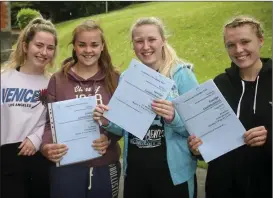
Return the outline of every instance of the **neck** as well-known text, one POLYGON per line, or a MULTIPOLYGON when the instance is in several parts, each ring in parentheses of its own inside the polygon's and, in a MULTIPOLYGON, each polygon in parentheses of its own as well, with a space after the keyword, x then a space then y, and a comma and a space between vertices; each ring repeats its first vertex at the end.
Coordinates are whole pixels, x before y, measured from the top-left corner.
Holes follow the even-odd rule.
POLYGON ((92 77, 99 71, 99 67, 98 64, 91 66, 85 66, 78 63, 73 67, 73 69, 76 74, 84 79, 88 79, 92 77))
POLYGON ((159 70, 161 66, 163 61, 157 61, 157 62, 151 65, 148 65, 149 67, 157 71, 159 70))
POLYGON ((21 72, 26 74, 35 75, 40 75, 44 74, 44 68, 40 68, 36 67, 31 64, 27 62, 25 64, 21 66, 20 71, 21 72))
POLYGON ((254 64, 254 65, 248 68, 240 69, 240 75, 243 80, 250 81, 255 81, 262 67, 262 63, 260 59, 254 64))

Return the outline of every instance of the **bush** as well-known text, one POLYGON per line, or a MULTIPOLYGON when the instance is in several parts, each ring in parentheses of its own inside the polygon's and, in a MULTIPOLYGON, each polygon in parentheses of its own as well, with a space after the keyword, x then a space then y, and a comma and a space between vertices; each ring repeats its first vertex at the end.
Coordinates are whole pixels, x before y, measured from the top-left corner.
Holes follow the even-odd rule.
POLYGON ((19 26, 20 29, 22 29, 26 26, 27 26, 28 23, 35 18, 39 17, 42 15, 36 10, 35 10, 28 8, 25 8, 21 9, 18 13, 16 19, 17 17, 17 22, 19 26))

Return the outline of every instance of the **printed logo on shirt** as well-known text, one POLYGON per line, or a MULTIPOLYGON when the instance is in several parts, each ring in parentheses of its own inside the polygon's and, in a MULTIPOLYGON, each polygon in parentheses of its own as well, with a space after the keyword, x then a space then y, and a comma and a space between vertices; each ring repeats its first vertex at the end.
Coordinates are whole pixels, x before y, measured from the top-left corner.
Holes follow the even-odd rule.
POLYGON ((24 107, 33 108, 37 107, 37 106, 42 103, 43 105, 45 101, 42 101, 40 100, 42 95, 43 90, 47 90, 45 89, 41 90, 37 90, 20 88, 3 88, 1 91, 1 103, 3 104, 7 103, 8 105, 8 107, 24 107))
POLYGON ((164 128, 162 123, 161 122, 161 117, 159 116, 157 116, 154 121, 152 125, 145 136, 143 140, 140 139, 134 136, 132 137, 134 138, 130 139, 130 143, 135 145, 139 148, 153 148, 161 146, 162 142, 162 138, 164 138, 164 128))
POLYGON ((95 90, 92 90, 92 87, 83 88, 78 85, 74 87, 74 91, 76 96, 76 98, 80 98, 84 97, 93 96, 95 95, 97 100, 97 104, 103 104, 102 97, 102 95, 98 93, 101 87, 99 86, 93 89, 95 90))

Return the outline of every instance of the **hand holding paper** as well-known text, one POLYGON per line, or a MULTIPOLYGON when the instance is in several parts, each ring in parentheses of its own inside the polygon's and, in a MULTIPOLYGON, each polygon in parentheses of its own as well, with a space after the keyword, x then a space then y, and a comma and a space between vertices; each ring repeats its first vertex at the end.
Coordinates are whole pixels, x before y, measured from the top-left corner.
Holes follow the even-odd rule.
POLYGON ((172 111, 169 104, 163 104, 166 102, 156 102, 156 106, 154 102, 154 108, 152 108, 152 102, 156 99, 166 99, 173 86, 174 81, 166 77, 138 61, 133 59, 131 62, 129 67, 126 71, 117 88, 109 103, 109 111, 105 111, 103 115, 105 118, 139 138, 143 139, 146 134, 156 115, 156 113, 160 114, 165 118, 169 120, 173 119, 172 111), (157 112, 155 113, 153 109, 157 112))
MULTIPOLYGON (((243 136, 245 129, 217 87, 211 79, 195 88, 173 100, 175 108, 180 116, 183 120, 186 128, 191 135, 194 135, 202 140, 203 144, 198 147, 205 161, 208 162, 244 144, 243 136)), ((197 143, 193 143, 189 147, 194 149, 197 147, 192 145, 197 143)))

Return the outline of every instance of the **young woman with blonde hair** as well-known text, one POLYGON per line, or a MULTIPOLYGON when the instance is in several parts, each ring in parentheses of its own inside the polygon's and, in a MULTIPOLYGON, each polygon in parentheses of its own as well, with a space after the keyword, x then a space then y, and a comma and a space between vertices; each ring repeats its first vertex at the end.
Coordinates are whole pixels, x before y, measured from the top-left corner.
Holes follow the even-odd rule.
MULTIPOLYGON (((240 16, 235 18, 224 26, 224 43, 228 54, 231 60, 231 67, 226 69, 225 72, 217 76, 214 80, 216 84, 246 129, 243 137, 246 144, 210 162, 209 164, 206 183, 206 198, 231 198, 255 198, 259 197, 268 198, 272 198, 272 58, 260 58, 260 50, 264 43, 264 34, 260 22, 250 17, 240 16)), ((190 136, 189 141, 189 146, 194 154, 201 154, 195 150, 203 143, 199 138, 190 136)))
POLYGON ((148 198, 152 197, 163 198, 169 197, 176 198, 180 197, 191 198, 196 197, 196 179, 195 174, 197 163, 196 159, 191 153, 187 144, 187 138, 189 135, 185 128, 183 123, 179 116, 176 112, 171 101, 178 96, 188 91, 192 88, 199 85, 191 69, 192 65, 185 62, 179 59, 172 47, 168 44, 164 27, 160 19, 153 17, 139 18, 131 28, 131 37, 135 54, 142 63, 158 72, 175 81, 175 85, 166 100, 156 100, 151 104, 153 109, 157 115, 143 140, 139 139, 102 117, 103 112, 108 110, 108 107, 104 105, 98 105, 94 113, 94 120, 100 120, 105 129, 116 134, 124 137, 124 152, 123 163, 125 176, 124 187, 124 198, 148 198))
POLYGON ((46 74, 47 66, 53 65, 58 42, 56 29, 51 22, 40 18, 36 18, 29 23, 22 31, 17 41, 16 48, 11 55, 5 69, 1 74, 1 197, 8 198, 12 197, 49 198, 49 183, 48 172, 49 162, 41 154, 39 150, 46 120, 46 90, 49 80, 46 74))
MULTIPOLYGON (((108 51, 107 45, 102 28, 94 20, 86 20, 75 28, 72 34, 72 42, 73 48, 72 53, 72 57, 65 60, 60 71, 56 73, 51 77, 48 88, 48 101, 51 102, 61 101, 81 97, 96 96, 98 104, 108 104, 111 97, 117 86, 119 75, 112 64, 110 55, 108 51)), ((97 139, 94 143, 90 142, 90 148, 91 145, 103 155, 101 157, 81 163, 62 167, 52 167, 51 176, 51 198, 99 198, 117 198, 119 189, 120 165, 119 159, 120 155, 120 148, 118 143, 119 137, 108 133, 102 128, 100 128, 101 138, 97 139)), ((60 144, 53 144, 49 120, 46 125, 41 148, 43 154, 51 161, 56 162, 60 160, 66 153, 68 148, 64 145, 60 144)))

